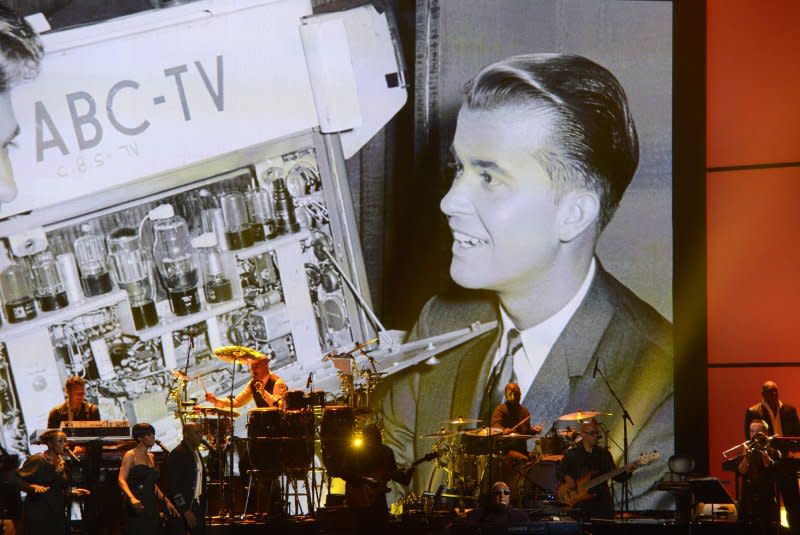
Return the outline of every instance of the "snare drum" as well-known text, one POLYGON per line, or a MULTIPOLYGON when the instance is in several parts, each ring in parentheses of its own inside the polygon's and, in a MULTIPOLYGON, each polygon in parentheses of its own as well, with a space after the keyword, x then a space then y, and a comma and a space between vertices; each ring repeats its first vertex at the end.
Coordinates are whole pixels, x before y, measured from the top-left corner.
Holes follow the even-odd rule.
POLYGON ((290 390, 285 393, 284 400, 284 407, 286 411, 302 410, 307 408, 307 402, 305 394, 302 390, 290 390))
POLYGON ((282 428, 282 412, 277 408, 271 407, 269 408, 255 408, 248 411, 247 433, 248 437, 247 450, 251 466, 256 469, 271 472, 280 472, 281 466, 280 459, 282 428))
POLYGON ((348 451, 350 442, 355 428, 355 417, 352 407, 339 405, 324 407, 320 433, 323 463, 329 475, 333 477, 341 477, 344 469, 343 463, 348 451))

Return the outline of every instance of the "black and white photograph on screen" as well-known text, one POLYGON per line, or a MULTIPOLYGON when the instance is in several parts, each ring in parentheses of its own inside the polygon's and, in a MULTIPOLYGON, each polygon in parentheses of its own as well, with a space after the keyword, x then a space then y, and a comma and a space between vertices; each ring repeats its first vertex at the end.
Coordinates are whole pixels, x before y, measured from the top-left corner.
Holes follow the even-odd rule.
MULTIPOLYGON (((418 289, 435 286, 430 269, 444 266, 453 284, 442 283, 425 299, 408 340, 422 339, 482 323, 497 322, 495 328, 439 355, 434 365, 419 366, 389 378, 382 387, 382 413, 387 441, 402 462, 410 462, 431 449, 431 434, 467 419, 474 434, 494 435, 492 414, 506 403, 507 383, 518 384, 518 402, 530 411, 530 424, 540 430, 538 455, 560 454, 581 436, 572 432, 586 419, 597 419, 602 439, 618 466, 656 450, 663 459, 633 473, 628 483, 633 509, 669 508, 670 497, 654 489, 673 450, 673 386, 671 304, 671 2, 503 2, 503 9, 477 2, 428 2, 430 60, 423 93, 430 126, 416 129, 431 165, 411 180, 430 183, 420 189, 435 198, 440 214, 422 216, 421 226, 411 228, 431 252, 414 255, 419 284, 404 280, 410 301, 416 299, 418 289), (623 411, 628 413, 626 450, 623 411), (420 269, 420 257, 431 261, 420 269)), ((448 479, 452 467, 421 466, 412 485, 414 492, 433 490, 448 479)), ((436 208, 428 198, 418 201, 425 208, 436 208)), ((456 485, 470 486, 464 477, 456 485)))

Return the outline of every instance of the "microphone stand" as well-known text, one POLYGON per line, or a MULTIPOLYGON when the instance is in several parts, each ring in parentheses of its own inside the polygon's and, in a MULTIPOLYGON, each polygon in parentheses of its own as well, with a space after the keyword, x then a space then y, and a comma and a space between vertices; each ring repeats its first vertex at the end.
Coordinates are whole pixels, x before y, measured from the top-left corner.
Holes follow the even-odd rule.
MULTIPOLYGON (((599 358, 598 356, 594 371, 599 374, 608 390, 619 406, 622 412, 623 424, 623 464, 628 465, 628 421, 632 427, 635 425, 623 403, 610 384, 605 373, 599 366, 599 358)), ((629 497, 629 477, 622 482, 622 501, 620 505, 623 518, 628 509, 629 505, 628 501, 629 497)))

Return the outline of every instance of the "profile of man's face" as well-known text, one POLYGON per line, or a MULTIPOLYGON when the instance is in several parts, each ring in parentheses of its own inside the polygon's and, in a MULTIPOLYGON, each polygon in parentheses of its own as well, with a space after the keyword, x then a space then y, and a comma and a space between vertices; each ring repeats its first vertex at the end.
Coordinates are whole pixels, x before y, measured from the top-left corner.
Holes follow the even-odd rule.
POLYGON ((9 157, 8 151, 19 131, 18 124, 14 112, 9 92, 0 93, 0 202, 8 202, 14 199, 16 195, 17 189, 14 179, 13 171, 9 157))
POLYGON ((546 144, 554 128, 552 119, 545 111, 506 107, 493 110, 471 110, 461 106, 451 151, 455 162, 455 176, 450 189, 439 205, 446 216, 453 235, 451 276, 456 283, 465 288, 527 292, 531 283, 545 279, 552 273, 560 239, 559 206, 550 177, 533 152, 546 144))

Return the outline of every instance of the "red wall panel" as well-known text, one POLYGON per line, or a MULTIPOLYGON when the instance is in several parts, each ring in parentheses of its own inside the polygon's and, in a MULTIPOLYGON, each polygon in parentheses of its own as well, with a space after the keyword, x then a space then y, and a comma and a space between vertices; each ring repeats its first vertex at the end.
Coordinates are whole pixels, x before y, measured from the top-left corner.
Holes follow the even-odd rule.
POLYGON ((795 0, 735 0, 708 0, 707 5, 707 160, 709 167, 757 164, 769 162, 800 162, 800 99, 797 92, 800 87, 800 54, 798 50, 798 26, 800 22, 800 3, 795 0))
POLYGON ((800 248, 800 168, 787 168, 708 173, 707 178, 707 287, 709 363, 787 362, 800 360, 800 248))

